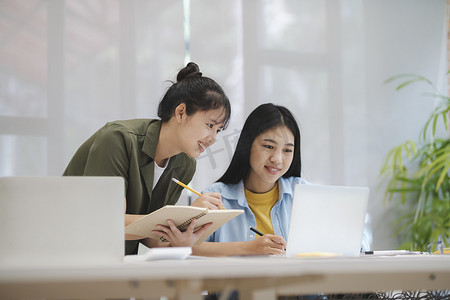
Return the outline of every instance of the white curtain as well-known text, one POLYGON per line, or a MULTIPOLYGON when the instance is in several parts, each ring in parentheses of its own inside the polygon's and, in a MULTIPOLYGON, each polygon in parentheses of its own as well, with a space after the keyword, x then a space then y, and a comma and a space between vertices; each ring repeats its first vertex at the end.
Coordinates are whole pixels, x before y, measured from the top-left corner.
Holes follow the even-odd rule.
MULTIPOLYGON (((391 206, 382 204, 383 192, 378 175, 382 161, 390 148, 407 139, 417 139, 422 125, 435 105, 420 95, 428 89, 420 84, 396 93, 394 84, 382 84, 388 77, 402 73, 413 73, 426 76, 445 90, 446 57, 445 0, 340 0, 229 0, 168 0, 164 1, 78 0, 55 1, 49 0, 0 0, 0 176, 33 176, 60 175, 78 146, 107 121, 132 118, 154 118, 160 98, 187 58, 198 63, 203 73, 221 83, 232 103, 232 119, 229 128, 218 137, 217 143, 198 159, 198 168, 191 185, 200 190, 215 181, 224 171, 230 160, 245 117, 259 104, 269 102, 284 105, 294 112, 302 130, 302 176, 310 182, 337 185, 362 185, 371 187, 369 210, 371 216, 375 250, 395 247, 398 242, 392 237, 391 223, 396 217, 391 206)), ((180 201, 185 204, 189 193, 184 193, 180 201)))

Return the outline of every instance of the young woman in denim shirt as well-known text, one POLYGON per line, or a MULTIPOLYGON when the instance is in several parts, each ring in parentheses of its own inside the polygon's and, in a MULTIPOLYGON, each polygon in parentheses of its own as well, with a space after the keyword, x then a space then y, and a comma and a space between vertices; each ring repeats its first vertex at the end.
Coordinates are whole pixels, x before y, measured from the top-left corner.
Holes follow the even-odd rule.
MULTIPOLYGON (((244 209, 244 214, 233 219, 222 226, 203 243, 193 247, 193 253, 197 255, 211 256, 252 255, 264 254, 281 255, 285 253, 287 236, 289 231, 290 216, 293 202, 293 193, 297 184, 308 184, 301 177, 300 129, 292 113, 285 107, 269 103, 260 105, 249 115, 244 125, 231 162, 225 174, 215 183, 203 192, 216 192, 221 194, 224 206, 228 209, 244 209), (250 230, 250 226, 263 233, 260 237, 250 230)), ((365 232, 363 240, 363 248, 367 248, 368 236, 365 232)))
POLYGON ((244 214, 233 219, 220 228, 201 245, 192 247, 195 255, 211 256, 269 254, 282 255, 285 250, 295 185, 305 183, 301 178, 300 133, 297 123, 289 110, 284 107, 271 104, 263 104, 258 107, 248 116, 241 133, 233 158, 225 174, 214 184, 203 192, 217 192, 221 194, 223 203, 226 209, 244 209, 244 214), (256 237, 254 232, 249 229, 250 225, 265 234, 256 237))

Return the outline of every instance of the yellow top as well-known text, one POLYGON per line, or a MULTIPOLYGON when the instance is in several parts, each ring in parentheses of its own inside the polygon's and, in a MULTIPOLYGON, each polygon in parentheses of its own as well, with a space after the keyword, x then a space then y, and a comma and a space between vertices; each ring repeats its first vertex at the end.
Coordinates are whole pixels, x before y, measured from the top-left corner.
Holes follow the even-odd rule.
POLYGON ((271 209, 278 199, 279 195, 279 191, 278 184, 276 184, 273 189, 265 193, 254 193, 247 189, 244 189, 245 195, 250 208, 254 214, 256 219, 256 225, 257 229, 264 234, 274 234, 274 232, 271 220, 270 213, 271 209))

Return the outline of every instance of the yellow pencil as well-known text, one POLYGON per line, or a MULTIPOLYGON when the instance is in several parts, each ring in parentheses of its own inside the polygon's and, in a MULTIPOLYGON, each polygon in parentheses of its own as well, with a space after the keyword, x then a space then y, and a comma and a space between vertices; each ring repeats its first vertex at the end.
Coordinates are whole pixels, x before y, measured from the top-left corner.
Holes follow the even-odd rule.
POLYGON ((201 196, 201 193, 191 188, 185 184, 178 180, 174 178, 172 178, 173 181, 183 187, 198 195, 199 196, 201 196))
MULTIPOLYGON (((199 196, 201 196, 201 193, 191 188, 185 184, 178 180, 174 178, 172 178, 173 181, 183 187, 198 195, 199 196)), ((224 205, 223 207, 222 205, 222 209, 225 209, 224 205)))

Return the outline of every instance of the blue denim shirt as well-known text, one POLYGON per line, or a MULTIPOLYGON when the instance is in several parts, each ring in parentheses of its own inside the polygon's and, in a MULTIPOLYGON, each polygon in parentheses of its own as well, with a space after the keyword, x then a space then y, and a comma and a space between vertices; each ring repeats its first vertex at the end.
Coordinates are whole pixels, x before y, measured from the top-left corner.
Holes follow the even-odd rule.
MULTIPOLYGON (((256 228, 256 219, 248 204, 244 194, 244 189, 243 180, 238 183, 229 185, 219 182, 215 183, 201 192, 217 192, 221 194, 223 203, 226 209, 240 209, 244 210, 244 214, 237 216, 222 226, 204 241, 209 242, 228 242, 251 241, 255 239, 255 233, 248 228, 251 226, 256 228)), ((293 199, 293 195, 296 184, 309 184, 300 177, 293 177, 285 178, 281 177, 278 181, 279 191, 279 198, 273 207, 270 212, 272 224, 274 230, 274 234, 281 236, 287 241, 288 236, 293 199)), ((362 251, 366 251, 370 249, 371 237, 370 228, 365 227, 362 242, 362 251)))
MULTIPOLYGON (((215 183, 202 192, 218 192, 221 194, 223 203, 226 209, 240 209, 245 210, 243 214, 232 219, 221 227, 206 240, 208 242, 224 242, 251 241, 255 239, 255 233, 248 228, 251 226, 256 228, 256 219, 248 204, 244 194, 244 188, 243 181, 238 182, 240 183, 227 185, 220 182, 215 183)), ((285 178, 281 177, 278 181, 279 189, 279 198, 271 210, 270 214, 275 235, 281 235, 286 241, 289 232, 290 216, 292 208, 294 190, 296 184, 305 183, 303 179, 296 177, 285 178)))

